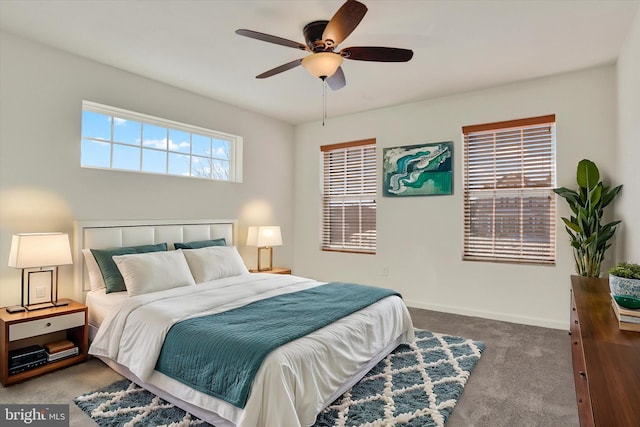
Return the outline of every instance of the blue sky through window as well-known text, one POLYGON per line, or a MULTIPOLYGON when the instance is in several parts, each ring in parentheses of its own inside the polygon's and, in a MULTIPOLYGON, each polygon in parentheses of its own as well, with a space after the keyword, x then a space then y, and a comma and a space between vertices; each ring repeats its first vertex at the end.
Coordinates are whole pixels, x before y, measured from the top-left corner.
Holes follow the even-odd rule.
POLYGON ((134 145, 140 145, 141 123, 133 121, 118 118, 114 118, 114 141, 117 142, 134 145))
POLYGON ((165 126, 161 124, 132 119, 125 114, 121 117, 117 114, 107 114, 83 108, 82 119, 81 167, 114 169, 162 174, 200 177, 221 180, 231 180, 231 151, 233 147, 233 139, 227 139, 165 126))

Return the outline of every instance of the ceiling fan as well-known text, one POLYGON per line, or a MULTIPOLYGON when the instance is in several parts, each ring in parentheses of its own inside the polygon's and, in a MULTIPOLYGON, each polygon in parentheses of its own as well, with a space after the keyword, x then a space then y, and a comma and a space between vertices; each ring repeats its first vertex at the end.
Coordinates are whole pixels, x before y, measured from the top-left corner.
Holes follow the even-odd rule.
POLYGON ((335 51, 336 47, 348 37, 358 25, 368 10, 365 5, 355 0, 347 0, 334 15, 330 21, 323 20, 311 22, 304 27, 303 32, 306 44, 259 32, 246 29, 236 29, 236 34, 263 41, 310 52, 310 55, 279 66, 256 76, 260 79, 270 77, 301 65, 313 75, 325 81, 331 89, 337 90, 345 86, 346 82, 344 73, 341 67, 343 59, 380 62, 408 62, 412 57, 414 51, 407 49, 374 46, 362 47, 350 47, 335 51))

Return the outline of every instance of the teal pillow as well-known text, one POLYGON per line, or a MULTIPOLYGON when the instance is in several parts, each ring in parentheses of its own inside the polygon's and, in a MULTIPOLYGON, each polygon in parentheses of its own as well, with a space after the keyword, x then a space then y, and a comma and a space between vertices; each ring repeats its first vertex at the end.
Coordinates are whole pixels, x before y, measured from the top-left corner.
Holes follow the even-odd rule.
POLYGON ((210 240, 196 241, 185 243, 174 243, 175 249, 196 249, 213 246, 226 246, 226 238, 220 238, 218 239, 210 240))
POLYGON ((90 249, 101 271, 106 287, 106 293, 126 291, 124 280, 121 274, 112 258, 113 256, 162 251, 167 251, 168 247, 167 243, 152 245, 143 245, 137 246, 106 249, 90 249))

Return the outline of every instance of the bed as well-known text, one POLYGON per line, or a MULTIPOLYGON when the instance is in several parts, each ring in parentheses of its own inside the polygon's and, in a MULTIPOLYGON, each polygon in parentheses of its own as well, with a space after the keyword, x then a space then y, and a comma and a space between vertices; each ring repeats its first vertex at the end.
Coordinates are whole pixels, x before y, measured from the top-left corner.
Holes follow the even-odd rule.
MULTIPOLYGON (((352 386, 398 345, 413 339, 413 329, 408 310, 398 295, 382 293, 354 312, 335 319, 326 319, 327 324, 270 350, 257 367, 244 401, 235 401, 187 380, 181 379, 164 369, 161 363, 170 346, 164 342, 181 325, 195 326, 212 317, 217 325, 222 317, 234 315, 244 318, 246 310, 273 305, 276 312, 290 306, 287 299, 303 295, 333 304, 331 296, 351 285, 336 283, 329 284, 298 276, 248 272, 237 254, 237 220, 195 220, 153 221, 75 221, 75 298, 88 304, 92 354, 120 374, 177 406, 216 426, 312 426, 319 412, 352 386), (126 291, 107 291, 96 284, 96 268, 83 260, 92 248, 96 254, 102 249, 165 244, 168 250, 164 253, 117 255, 113 257, 129 287, 126 291), (150 282, 160 282, 182 268, 183 257, 190 261, 186 264, 195 280, 193 284, 163 289, 148 288, 150 282), (213 241, 226 242, 226 247, 175 249, 176 243, 213 241), (157 258, 159 265, 156 278, 136 264, 157 258), (214 253, 216 263, 209 263, 214 253), (208 267, 217 263, 223 267, 208 267)), ((249 323, 257 331, 269 331, 269 324, 261 313, 249 323)), ((228 372, 216 365, 213 376, 228 372)), ((364 300, 363 294, 353 294, 355 302, 364 300)))

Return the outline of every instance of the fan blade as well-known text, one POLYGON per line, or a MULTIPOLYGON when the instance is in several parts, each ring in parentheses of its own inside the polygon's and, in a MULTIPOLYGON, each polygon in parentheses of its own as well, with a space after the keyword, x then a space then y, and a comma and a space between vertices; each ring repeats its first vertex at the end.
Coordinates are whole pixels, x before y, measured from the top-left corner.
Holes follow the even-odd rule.
POLYGON ((350 47, 341 50, 340 53, 344 58, 348 59, 365 61, 388 62, 408 62, 413 56, 413 51, 408 49, 381 47, 350 47))
POLYGON ((339 44, 351 34, 361 21, 368 10, 365 5, 355 0, 347 0, 334 15, 329 22, 323 32, 322 38, 325 42, 327 47, 333 47, 339 44))
POLYGON ((296 67, 300 65, 303 59, 298 59, 282 65, 267 71, 263 73, 256 76, 256 78, 261 79, 273 76, 280 73, 296 67))
POLYGON ((307 46, 298 42, 267 34, 259 32, 246 29, 239 29, 235 31, 236 34, 255 39, 284 46, 289 47, 296 48, 302 50, 308 50, 307 46))
POLYGON ((345 86, 346 82, 344 73, 341 67, 338 67, 335 73, 331 76, 326 79, 328 85, 333 91, 338 90, 345 86))

